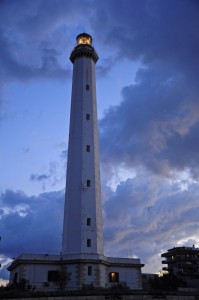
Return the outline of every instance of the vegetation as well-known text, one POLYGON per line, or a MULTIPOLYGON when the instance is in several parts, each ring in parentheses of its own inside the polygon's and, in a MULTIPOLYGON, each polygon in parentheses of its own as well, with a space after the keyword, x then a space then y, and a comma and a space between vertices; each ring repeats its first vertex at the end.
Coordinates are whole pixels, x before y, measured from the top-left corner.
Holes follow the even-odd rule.
POLYGON ((3 299, 14 298, 28 297, 28 296, 33 294, 34 290, 34 287, 31 286, 27 280, 23 279, 22 278, 19 282, 14 284, 8 285, 5 287, 0 287, 0 299, 5 298, 3 299))
POLYGON ((63 270, 59 272, 58 275, 58 283, 61 291, 64 291, 66 289, 68 281, 69 281, 71 277, 71 273, 63 270))
POLYGON ((0 287, 0 299, 24 298, 50 297, 69 296, 102 295, 114 297, 109 299, 116 299, 114 295, 121 295, 126 293, 129 289, 126 283, 124 282, 112 285, 113 286, 109 288, 95 287, 92 283, 87 285, 83 285, 81 290, 75 291, 69 291, 65 290, 68 280, 70 280, 70 273, 66 272, 60 272, 57 283, 60 287, 60 291, 52 292, 46 292, 36 291, 29 283, 29 282, 24 279, 20 280, 20 282, 16 284, 9 285, 5 287, 0 287))
MULTIPOLYGON (((136 290, 130 290, 125 282, 121 282, 113 285, 109 288, 96 287, 92 284, 87 285, 83 285, 81 290, 73 291, 65 290, 65 286, 67 286, 67 281, 70 280, 70 273, 62 273, 59 278, 60 290, 55 292, 45 292, 37 291, 29 284, 30 283, 23 278, 18 284, 9 285, 6 287, 0 287, 0 299, 27 298, 42 298, 53 297, 70 296, 75 298, 79 296, 99 295, 103 295, 107 299, 122 299, 122 295, 150 295, 155 298, 159 297, 160 295, 165 297, 165 299, 167 294, 178 295, 177 288, 185 284, 175 276, 172 276, 167 274, 161 277, 150 279, 151 290, 142 291, 136 290)), ((180 295, 185 295, 186 293, 181 292, 180 295)))
POLYGON ((152 279, 149 279, 149 283, 153 291, 154 290, 158 290, 171 291, 175 291, 179 288, 177 287, 185 287, 186 285, 184 281, 176 276, 177 275, 165 274, 164 275, 160 277, 156 277, 152 279))

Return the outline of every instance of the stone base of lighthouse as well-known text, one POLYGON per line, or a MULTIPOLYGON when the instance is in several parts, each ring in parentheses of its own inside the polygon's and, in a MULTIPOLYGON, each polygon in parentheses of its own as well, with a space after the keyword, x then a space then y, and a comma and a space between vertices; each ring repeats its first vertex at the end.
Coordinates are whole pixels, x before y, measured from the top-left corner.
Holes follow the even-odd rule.
POLYGON ((125 282, 130 289, 142 289, 141 276, 141 267, 143 267, 139 259, 121 258, 116 258, 101 256, 93 254, 71 255, 62 256, 58 255, 38 254, 20 254, 13 262, 8 269, 10 272, 10 284, 14 284, 19 283, 21 279, 26 279, 36 290, 47 291, 72 290, 77 290, 86 286, 101 287, 109 287, 125 282))

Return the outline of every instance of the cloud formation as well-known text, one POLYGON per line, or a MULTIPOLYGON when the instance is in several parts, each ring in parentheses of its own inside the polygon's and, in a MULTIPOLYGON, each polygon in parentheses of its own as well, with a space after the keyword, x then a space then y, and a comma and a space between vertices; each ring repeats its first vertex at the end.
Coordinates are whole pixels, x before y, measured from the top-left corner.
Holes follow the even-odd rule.
MULTIPOLYGON (((107 10, 104 17, 104 21, 112 20, 108 30, 104 30, 101 35, 102 40, 117 51, 118 59, 141 60, 142 64, 136 75, 135 82, 128 86, 123 87, 122 94, 123 99, 119 105, 111 107, 106 111, 104 118, 100 120, 100 137, 102 168, 102 172, 107 182, 111 178, 117 178, 121 168, 133 174, 128 179, 124 179, 117 187, 115 191, 106 196, 106 201, 104 209, 105 217, 105 237, 108 254, 123 255, 128 253, 142 258, 145 263, 147 272, 160 268, 161 253, 174 246, 198 244, 198 233, 199 221, 197 216, 198 212, 199 148, 199 90, 197 82, 199 74, 197 66, 199 46, 197 35, 197 29, 199 22, 197 11, 199 4, 195 1, 170 1, 158 3, 154 1, 132 2, 131 10, 126 11, 127 0, 116 6, 110 0, 109 5, 113 8, 107 10)), ((96 28, 99 28, 96 19, 96 28)))
MULTIPOLYGON (((143 166, 153 171, 167 176, 174 171, 189 171, 194 178, 198 178, 198 160, 199 146, 198 142, 199 122, 199 91, 197 80, 199 73, 197 68, 199 47, 196 29, 199 25, 199 20, 196 13, 198 2, 178 1, 173 2, 169 1, 159 4, 155 1, 144 1, 133 3, 132 17, 126 23, 121 11, 126 8, 124 4, 120 4, 121 12, 118 8, 108 11, 114 21, 117 17, 121 27, 117 28, 117 34, 113 34, 109 44, 116 47, 121 56, 130 59, 141 59, 143 66, 137 73, 135 81, 132 85, 124 87, 122 91, 123 101, 118 106, 114 106, 109 109, 100 123, 101 135, 102 157, 103 162, 113 164, 123 164, 135 166, 143 166)), ((111 35, 111 25, 108 34, 103 36, 111 35)), ((126 11, 125 20, 128 13, 126 11)))
POLYGON ((186 181, 183 186, 177 182, 173 183, 145 171, 139 173, 135 178, 126 180, 120 184, 104 206, 105 224, 105 249, 108 255, 121 256, 134 256, 141 257, 142 261, 146 264, 145 270, 149 272, 159 271, 161 267, 161 261, 160 254, 172 247, 182 245, 192 246, 192 244, 198 245, 199 241, 198 237, 199 229, 198 215, 199 209, 198 198, 199 188, 198 184, 188 184, 185 189, 186 181), (153 259, 153 265, 150 263, 153 259))
MULTIPOLYGON (((35 196, 29 197, 22 192, 15 192, 8 190, 2 193, 0 199, 2 207, 0 217, 1 220, 0 225, 0 231, 2 236, 1 245, 1 254, 6 258, 12 258, 17 256, 21 253, 60 253, 61 247, 61 241, 63 217, 64 191, 39 194, 39 196, 35 196), (49 223, 49 215, 51 219, 49 223)), ((0 271, 5 272, 5 269, 0 271)))
POLYGON ((69 27, 74 26, 78 18, 82 17, 82 10, 86 14, 89 8, 86 3, 91 1, 85 1, 81 4, 78 0, 70 3, 62 0, 56 1, 56 6, 54 1, 48 1, 48 2, 37 0, 32 3, 20 0, 17 3, 12 0, 8 4, 5 0, 1 3, 0 22, 0 42, 3 46, 0 50, 0 61, 1 65, 0 80, 3 76, 3 80, 21 80, 23 81, 33 79, 51 79, 56 80, 64 79, 69 76, 70 72, 65 65, 65 52, 71 48, 72 40, 72 36, 69 27), (71 43, 66 43, 69 39, 71 43))
MULTIPOLYGON (((0 41, 3 46, 0 50, 0 60, 1 64, 0 79, 8 82, 14 80, 22 81, 47 79, 54 80, 66 78, 70 74, 65 65, 65 51, 69 53, 74 42, 74 28, 79 31, 83 23, 87 25, 104 55, 97 66, 99 74, 105 76, 115 64, 124 60, 141 63, 135 78, 129 85, 123 86, 121 103, 108 109, 99 123, 102 171, 102 191, 104 202, 104 217, 105 253, 109 255, 124 256, 139 256, 149 272, 159 271, 161 264, 160 254, 169 248, 180 245, 199 245, 198 197, 199 193, 199 97, 198 79, 199 75, 199 47, 198 36, 199 20, 198 13, 199 5, 197 1, 179 0, 172 1, 144 0, 73 1, 67 2, 63 0, 55 1, 38 1, 31 2, 10 0, 9 4, 5 1, 1 2, 0 19, 0 41)), ((22 192, 7 191, 1 194, 1 207, 0 208, 3 256, 11 258, 22 252, 59 252, 61 243, 63 199, 63 192, 55 192, 29 197, 22 192), (48 215, 53 215, 52 222, 48 222, 48 215)), ((33 173, 29 180, 42 182, 53 181, 56 169, 51 168, 48 173, 33 173)))

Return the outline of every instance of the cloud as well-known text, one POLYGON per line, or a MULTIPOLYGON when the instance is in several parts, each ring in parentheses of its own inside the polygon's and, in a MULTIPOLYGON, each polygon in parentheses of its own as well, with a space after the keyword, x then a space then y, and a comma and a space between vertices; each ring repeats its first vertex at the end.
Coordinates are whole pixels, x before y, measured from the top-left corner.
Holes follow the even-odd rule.
MULTIPOLYGON (((60 156, 63 161, 66 161, 67 159, 68 154, 68 150, 62 150, 60 156)), ((65 146, 65 145, 64 144, 64 146, 65 146)))
POLYGON ((160 3, 156 0, 132 1, 126 0, 124 1, 114 0, 107 1, 101 1, 93 14, 92 22, 95 34, 103 45, 103 47, 107 48, 113 52, 113 48, 117 55, 118 59, 127 58, 134 60, 142 58, 143 62, 147 64, 161 61, 161 64, 168 65, 175 68, 183 64, 188 69, 193 67, 198 61, 198 47, 197 30, 199 21, 197 11, 199 6, 197 1, 176 0, 175 2, 170 0, 160 3))
MULTIPOLYGON (((0 53, 1 68, 0 77, 7 82, 14 80, 62 79, 67 77, 71 72, 65 68, 65 52, 69 53, 74 42, 74 27, 77 31, 86 22, 104 56, 98 66, 98 74, 103 75, 110 71, 113 65, 122 60, 141 62, 141 66, 136 75, 135 81, 122 89, 122 100, 120 104, 109 108, 100 121, 100 138, 103 181, 102 190, 104 202, 105 230, 105 251, 107 255, 124 256, 138 256, 147 266, 146 270, 154 272, 159 270, 161 263, 160 254, 173 246, 194 244, 199 245, 198 200, 199 190, 198 184, 199 174, 199 99, 198 76, 199 54, 198 31, 199 26, 198 9, 198 1, 175 0, 162 1, 152 0, 134 1, 130 0, 88 1, 56 1, 37 1, 16 1, 3 2, 0 14, 0 53)), ((1 195, 1 226, 3 255, 13 257, 22 252, 35 252, 39 253, 60 251, 63 202, 63 192, 44 193, 36 197, 29 197, 21 192, 7 191, 1 195), (55 216, 49 224, 48 215, 55 216)), ((33 173, 29 180, 43 182, 56 181, 56 163, 45 173, 33 173)))
MULTIPOLYGON (((196 197, 199 192, 198 184, 190 183, 187 189, 182 189, 182 182, 176 182, 174 183, 148 172, 141 170, 134 178, 126 180, 120 183, 115 191, 110 190, 106 190, 107 195, 107 199, 104 204, 104 232, 105 254, 109 256, 134 257, 140 257, 142 262, 146 264, 145 271, 158 272, 161 268, 161 261, 160 254, 168 249, 178 245, 199 245, 199 223, 198 219, 199 205, 196 197)), ((44 193, 37 196, 33 196, 29 197, 22 192, 15 192, 8 189, 5 193, 1 194, 1 204, 2 210, 0 228, 2 234, 1 247, 1 252, 5 266, 2 275, 5 279, 5 268, 7 264, 6 260, 17 256, 21 253, 59 253, 61 248, 61 239, 63 219, 64 191, 44 193), (51 223, 47 218, 51 214, 51 223)), ((102 186, 103 194, 106 189, 102 186)))
MULTIPOLYGON (((55 161, 53 161, 49 163, 49 165, 48 172, 39 174, 37 173, 35 173, 31 174, 29 180, 36 183, 37 182, 41 183, 42 185, 42 190, 44 191, 46 190, 46 186, 54 187, 57 183, 63 182, 63 178, 65 178, 65 173, 66 165, 65 163, 63 167, 61 167, 61 172, 59 168, 59 163, 55 161)), ((61 155, 60 155, 63 161, 64 158, 62 156, 64 156, 64 151, 62 151, 61 155)))
POLYGON ((65 67, 65 52, 67 47, 69 53, 72 42, 71 26, 74 26, 77 19, 81 19, 89 10, 89 5, 85 5, 91 1, 85 1, 81 4, 78 0, 71 3, 61 0, 57 1, 56 6, 53 0, 47 2, 37 0, 31 3, 21 0, 17 2, 11 0, 8 5, 5 1, 1 4, 0 23, 0 42, 2 46, 0 50, 0 60, 1 64, 0 79, 6 81, 15 80, 24 81, 29 80, 48 79, 59 80, 67 78, 72 72, 65 67), (70 43, 66 42, 70 39, 70 43))
POLYGON ((43 174, 38 174, 40 175, 36 174, 31 174, 30 179, 32 181, 40 181, 45 180, 49 178, 49 175, 43 174))
POLYGON ((103 163, 116 164, 126 163, 126 165, 138 166, 142 165, 152 170, 157 173, 168 175, 169 171, 179 171, 189 169, 193 176, 198 173, 198 160, 199 146, 198 142, 199 122, 199 105, 198 98, 195 96, 197 88, 199 93, 199 89, 184 79, 175 78, 173 82, 168 83, 169 77, 162 69, 158 72, 146 69, 138 72, 139 82, 123 89, 123 100, 121 104, 110 108, 106 113, 104 118, 100 121, 101 145, 101 155, 103 163), (181 87, 186 86, 185 90, 181 87))
POLYGON ((146 264, 145 271, 150 271, 157 272, 161 267, 161 261, 160 254, 170 248, 180 245, 192 246, 192 244, 199 245, 198 232, 199 234, 199 222, 198 218, 199 208, 198 200, 199 187, 197 183, 189 184, 188 189, 182 189, 181 182, 171 182, 166 179, 164 180, 160 177, 145 171, 140 171, 137 176, 120 183, 113 194, 109 198, 104 205, 105 227, 105 251, 107 255, 122 256, 133 256, 140 257, 142 261, 146 264), (152 267, 151 263, 152 261, 156 263, 152 267))
MULTIPOLYGON (((1 244, 1 253, 4 257, 4 260, 18 256, 21 253, 59 253, 61 249, 61 241, 63 218, 63 209, 64 195, 63 191, 39 194, 39 196, 35 196, 29 197, 22 192, 15 192, 8 190, 1 194, 1 205, 3 212, 1 215, 1 220, 0 229, 2 237, 1 244), (49 214, 51 217, 51 222, 49 222, 49 214)), ((5 270, 1 270, 3 277, 5 270)))
MULTIPOLYGON (((100 121, 101 157, 104 164, 115 165, 127 164, 126 166, 138 167, 142 166, 156 173, 168 176, 173 172, 189 171, 194 178, 198 178, 198 160, 199 146, 198 142, 199 122, 199 90, 197 82, 198 71, 195 67, 198 63, 198 55, 199 47, 196 29, 199 25, 199 20, 196 14, 197 2, 179 1, 172 2, 168 1, 160 4, 156 1, 131 2, 125 1, 116 6, 110 1, 105 11, 106 19, 112 21, 107 32, 103 31, 99 37, 109 42, 105 44, 119 52, 118 59, 125 58, 131 60, 141 59, 142 67, 137 71, 135 82, 123 88, 122 93, 123 100, 119 105, 110 107, 105 113, 104 118, 100 121), (127 3, 133 8, 127 11, 127 3), (132 14, 130 19, 129 12, 132 14)), ((95 25, 99 26, 97 17, 95 25)))

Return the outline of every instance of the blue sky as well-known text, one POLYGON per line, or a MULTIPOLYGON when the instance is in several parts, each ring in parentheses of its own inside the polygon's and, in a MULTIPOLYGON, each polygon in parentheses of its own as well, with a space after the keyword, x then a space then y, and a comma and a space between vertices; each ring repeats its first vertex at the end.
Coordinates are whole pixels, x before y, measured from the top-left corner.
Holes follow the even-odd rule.
POLYGON ((59 253, 61 248, 64 197, 72 72, 72 65, 68 58, 75 44, 75 39, 78 34, 85 31, 92 35, 100 59, 97 64, 97 90, 104 225, 105 254, 111 256, 137 256, 146 265, 144 271, 149 272, 158 272, 161 268, 161 253, 172 247, 182 245, 199 246, 199 95, 198 79, 199 75, 199 44, 198 39, 199 17, 199 3, 195 0, 100 0, 67 1, 61 0, 7 1, 0 2, 0 143, 0 232, 2 239, 0 243, 2 267, 0 273, 2 279, 8 279, 6 268, 10 260, 22 252, 47 253, 59 253))

